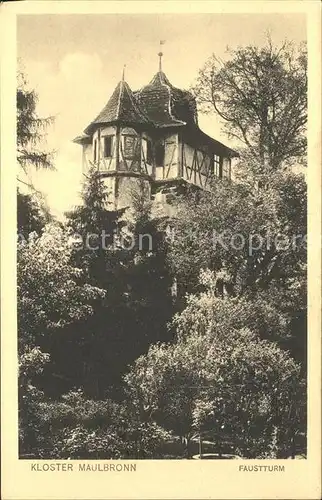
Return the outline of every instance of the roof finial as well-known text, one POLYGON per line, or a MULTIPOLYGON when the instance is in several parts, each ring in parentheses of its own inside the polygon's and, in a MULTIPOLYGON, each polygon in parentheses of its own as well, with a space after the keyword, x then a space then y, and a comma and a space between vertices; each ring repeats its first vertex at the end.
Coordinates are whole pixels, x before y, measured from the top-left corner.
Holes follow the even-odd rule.
MULTIPOLYGON (((163 54, 161 50, 158 54, 159 58, 159 72, 163 71, 162 70, 162 58, 163 54)), ((160 48, 163 44, 164 46, 165 40, 160 40, 160 48)))
POLYGON ((125 72, 126 64, 124 64, 122 74, 122 81, 125 81, 125 72))

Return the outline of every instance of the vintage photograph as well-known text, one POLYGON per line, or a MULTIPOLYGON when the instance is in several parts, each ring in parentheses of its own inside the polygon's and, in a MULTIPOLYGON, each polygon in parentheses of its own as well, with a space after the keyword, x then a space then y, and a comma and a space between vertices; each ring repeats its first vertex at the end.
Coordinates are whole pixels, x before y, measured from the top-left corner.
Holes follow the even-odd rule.
POLYGON ((16 145, 17 149, 17 292, 19 383, 19 459, 76 460, 166 459, 173 460, 307 459, 307 70, 306 15, 301 13, 235 14, 90 14, 17 15, 16 145))

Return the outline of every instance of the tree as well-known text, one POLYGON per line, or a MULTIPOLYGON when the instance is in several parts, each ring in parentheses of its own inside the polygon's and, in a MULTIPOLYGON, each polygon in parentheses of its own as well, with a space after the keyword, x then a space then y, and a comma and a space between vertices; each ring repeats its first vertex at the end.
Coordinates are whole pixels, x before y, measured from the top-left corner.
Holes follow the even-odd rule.
POLYGON ((25 194, 17 190, 17 222, 18 236, 27 239, 30 233, 35 232, 39 235, 41 234, 46 224, 52 221, 52 217, 44 203, 42 203, 40 197, 33 194, 25 194))
MULTIPOLYGON (((199 294, 188 295, 186 308, 174 317, 174 324, 178 339, 182 340, 190 336, 197 338, 215 335, 219 338, 222 334, 225 340, 228 331, 227 341, 236 346, 231 332, 240 332, 241 336, 248 331, 252 332, 253 341, 269 339, 269 343, 265 342, 259 343, 264 350, 269 346, 273 351, 277 349, 275 356, 280 360, 280 368, 282 374, 284 361, 286 372, 291 365, 293 370, 296 366, 294 384, 289 379, 289 398, 286 403, 285 416, 288 411, 288 422, 282 433, 278 428, 278 440, 284 440, 284 450, 295 440, 296 434, 305 433, 305 426, 306 412, 305 408, 306 394, 306 386, 300 364, 296 365, 284 347, 289 347, 287 340, 291 346, 289 327, 289 317, 281 312, 274 302, 268 303, 266 296, 248 300, 243 297, 220 296, 216 294, 218 276, 208 270, 200 272, 200 282, 205 289, 199 294)), ((210 403, 206 401, 200 401, 201 407, 210 403)), ((249 353, 245 352, 245 361, 249 357, 249 353)), ((241 425, 240 432, 244 432, 241 425)), ((252 430, 256 432, 256 425, 252 430)), ((270 433, 266 437, 269 441, 270 433)), ((249 349, 253 347, 250 342, 249 349)), ((275 411, 272 407, 269 411, 275 411)), ((272 427, 269 432, 273 432, 272 427)), ((249 384, 253 383, 249 380, 249 384)))
POLYGON ((192 294, 187 296, 185 309, 173 316, 173 325, 176 331, 176 335, 180 337, 185 336, 187 331, 192 335, 199 336, 205 334, 213 328, 223 328, 227 330, 240 330, 244 328, 248 328, 260 338, 278 342, 288 337, 288 329, 289 317, 266 299, 260 295, 251 300, 243 296, 239 297, 235 297, 227 295, 223 297, 217 294, 218 282, 221 276, 220 272, 216 274, 209 270, 201 271, 199 280, 204 290, 199 294, 192 294))
POLYGON ((40 452, 43 458, 62 459, 111 459, 130 458, 134 459, 155 457, 162 441, 167 437, 167 433, 161 429, 154 423, 140 422, 127 401, 116 402, 109 399, 101 400, 88 399, 80 388, 69 392, 56 401, 46 400, 38 402, 38 420, 40 452))
MULTIPOLYGON (((31 166, 37 169, 54 169, 52 152, 46 151, 38 147, 43 146, 46 128, 53 122, 53 117, 41 118, 38 115, 36 109, 38 101, 38 97, 35 91, 28 89, 26 78, 20 70, 17 76, 17 90, 16 94, 17 114, 17 160, 24 173, 28 176, 28 171, 31 166)), ((24 182, 18 176, 18 181, 26 185, 31 194, 22 193, 19 188, 17 191, 17 204, 18 232, 20 236, 27 238, 30 232, 35 231, 39 234, 47 223, 53 220, 44 198, 41 193, 35 189, 30 181, 24 182)))
POLYGON ((171 290, 173 279, 168 261, 168 245, 165 232, 165 221, 155 216, 152 212, 152 204, 150 200, 149 193, 143 182, 131 190, 131 214, 127 226, 131 242, 130 257, 127 269, 127 278, 129 285, 129 306, 135 315, 137 327, 136 333, 137 337, 145 338, 147 347, 151 342, 170 340, 171 336, 167 330, 167 323, 171 320, 173 309, 171 290))
POLYGON ((306 196, 305 183, 301 176, 290 173, 284 173, 266 190, 253 191, 245 185, 219 181, 214 184, 211 192, 202 192, 197 199, 191 196, 179 203, 177 216, 175 220, 170 255, 171 264, 184 290, 193 290, 198 284, 198 276, 200 269, 209 269, 224 273, 218 283, 220 290, 233 296, 253 295, 259 292, 268 293, 270 286, 288 292, 291 301, 293 287, 300 285, 305 274, 306 252, 306 196))
POLYGON ((110 296, 113 292, 113 288, 108 286, 114 281, 114 285, 117 285, 117 280, 110 279, 114 274, 118 270, 125 255, 118 241, 121 229, 124 223, 120 220, 125 210, 109 210, 109 203, 107 190, 103 180, 98 174, 95 166, 92 166, 85 178, 83 183, 81 196, 82 200, 82 205, 76 207, 65 214, 67 219, 67 228, 71 235, 71 237, 75 236, 79 244, 75 241, 72 256, 76 264, 84 270, 87 280, 105 289, 109 288, 110 296))
POLYGON ((28 242, 19 242, 17 256, 18 262, 17 275, 18 297, 18 314, 19 344, 22 350, 25 346, 34 346, 51 331, 54 331, 89 316, 93 311, 93 304, 104 297, 105 293, 102 289, 81 282, 82 271, 74 267, 70 264, 71 247, 66 234, 58 225, 50 224, 40 237, 31 237, 28 242))
POLYGON ((169 271, 167 267, 165 243, 163 232, 159 230, 157 222, 151 217, 150 204, 141 189, 133 193, 132 213, 109 210, 108 198, 103 179, 92 169, 85 181, 82 195, 84 204, 67 214, 67 224, 71 234, 79 234, 83 243, 81 248, 75 247, 73 257, 75 263, 83 269, 89 282, 106 290, 106 297, 103 303, 95 309, 95 314, 83 324, 83 335, 78 339, 77 344, 82 343, 81 363, 86 367, 85 392, 92 397, 106 397, 107 391, 110 396, 111 387, 116 385, 119 398, 122 377, 128 366, 141 354, 146 351, 152 342, 169 338, 166 325, 171 318, 172 310, 169 271), (101 240, 102 230, 111 238, 106 237, 104 247, 101 240), (91 249, 85 244, 87 235, 91 235, 91 249), (148 247, 152 240, 152 248, 148 247))
POLYGON ((198 395, 198 388, 201 384, 201 379, 198 368, 200 356, 191 356, 192 352, 187 343, 181 343, 177 345, 156 344, 151 346, 146 354, 139 357, 134 363, 131 370, 125 377, 128 388, 128 395, 136 407, 142 421, 154 422, 178 436, 185 441, 189 450, 189 443, 195 432, 193 425, 193 415, 194 403, 198 395))
MULTIPOLYGON (((298 431, 303 420, 303 411, 300 417, 296 410, 303 393, 301 382, 300 368, 289 355, 274 343, 264 340, 243 326, 235 328, 229 323, 212 321, 213 307, 217 300, 211 286, 206 293, 191 298, 188 308, 176 318, 178 336, 175 344, 166 346, 160 345, 152 346, 146 355, 139 358, 126 378, 131 396, 140 408, 143 415, 189 441, 196 432, 209 434, 216 440, 219 453, 225 440, 232 441, 236 451, 246 457, 251 458, 263 456, 269 447, 275 427, 278 427, 279 457, 284 456, 291 451, 290 425, 298 431), (209 311, 206 322, 203 313, 208 307, 209 311)), ((227 299, 220 299, 223 307, 227 299)))
POLYGON ((286 164, 303 163, 306 152, 307 94, 307 58, 305 46, 296 47, 290 43, 285 42, 281 47, 274 47, 269 37, 266 44, 263 48, 251 45, 233 50, 227 48, 228 58, 223 62, 213 54, 200 71, 194 90, 197 100, 204 112, 216 112, 223 121, 225 129, 229 137, 238 140, 245 149, 246 163, 251 163, 257 173, 269 173, 278 169, 286 164))
MULTIPOLYGON (((67 220, 66 226, 71 238, 75 238, 75 243, 71 256, 73 263, 84 271, 84 279, 93 285, 101 288, 106 291, 105 300, 95 308, 95 312, 91 318, 83 323, 76 339, 72 329, 66 339, 68 352, 78 352, 78 359, 73 355, 78 368, 73 371, 78 374, 78 381, 84 388, 87 395, 93 397, 99 397, 104 396, 109 387, 119 382, 120 373, 124 370, 128 362, 131 349, 135 340, 129 331, 131 324, 133 328, 133 320, 128 307, 128 293, 129 289, 126 272, 127 264, 130 258, 129 253, 126 248, 126 244, 122 245, 122 237, 126 241, 126 236, 123 230, 125 223, 122 219, 125 210, 110 210, 108 195, 104 181, 93 166, 85 177, 82 190, 82 204, 66 214, 67 220)), ((65 365, 61 368, 65 371, 69 367, 65 365)))
POLYGON ((19 358, 19 450, 19 454, 20 458, 24 457, 33 456, 35 451, 39 451, 42 447, 41 422, 39 407, 40 402, 44 401, 44 392, 38 389, 34 382, 34 378, 42 374, 45 366, 49 361, 49 354, 41 351, 39 347, 24 346, 25 347, 19 358))
MULTIPOLYGON (((44 375, 45 366, 51 365, 50 355, 55 336, 68 325, 72 324, 75 329, 80 321, 93 313, 93 305, 98 301, 103 299, 105 292, 98 288, 81 282, 81 270, 71 266, 70 261, 71 249, 67 238, 62 229, 54 225, 50 225, 45 228, 42 235, 31 234, 29 240, 18 242, 17 258, 18 312, 19 379, 19 420, 20 454, 29 454, 38 449, 40 436, 38 431, 40 423, 39 404, 46 396, 46 379, 44 375)), ((49 372, 52 373, 53 367, 49 366, 49 372)))
POLYGON ((40 118, 36 111, 38 97, 35 91, 28 89, 26 78, 20 70, 17 76, 18 83, 17 90, 17 159, 22 169, 26 172, 29 166, 33 166, 37 169, 41 168, 50 169, 54 169, 52 160, 53 154, 36 148, 45 139, 45 128, 53 122, 53 117, 40 118))
MULTIPOLYGON (((249 310, 257 311, 267 326, 272 319, 272 314, 287 322, 286 329, 280 330, 281 336, 279 340, 301 362, 304 372, 306 368, 306 263, 307 256, 306 239, 306 185, 302 175, 281 171, 267 188, 255 191, 246 185, 217 180, 213 187, 212 192, 199 194, 198 199, 190 196, 179 203, 178 214, 173 223, 173 237, 170 245, 169 258, 173 272, 177 277, 179 298, 181 309, 185 304, 185 293, 200 291, 202 287, 199 281, 199 269, 209 269, 217 273, 216 292, 218 296, 226 296, 235 297, 239 301, 243 298, 249 305, 249 310)), ((266 338, 271 338, 272 328, 264 328, 266 338)))

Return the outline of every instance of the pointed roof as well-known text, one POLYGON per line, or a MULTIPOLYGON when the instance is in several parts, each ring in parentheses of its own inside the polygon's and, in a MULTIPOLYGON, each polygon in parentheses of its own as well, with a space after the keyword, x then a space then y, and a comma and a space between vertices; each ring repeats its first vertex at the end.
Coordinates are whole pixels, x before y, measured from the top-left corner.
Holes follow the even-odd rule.
POLYGON ((92 122, 88 126, 85 130, 85 134, 89 134, 95 127, 95 125, 119 122, 141 124, 149 124, 149 119, 139 107, 129 86, 123 79, 118 84, 109 100, 102 110, 92 122))
POLYGON ((126 125, 146 125, 157 128, 172 127, 181 127, 191 143, 195 141, 197 145, 202 143, 231 157, 238 156, 238 153, 212 138, 203 132, 198 125, 197 110, 195 97, 188 91, 179 89, 172 85, 165 74, 160 68, 148 85, 133 93, 124 78, 124 69, 122 80, 118 84, 109 100, 102 110, 87 127, 82 135, 75 138, 74 142, 81 144, 91 144, 92 134, 96 127, 103 125, 119 123, 126 125))
POLYGON ((176 88, 170 82, 164 72, 160 70, 153 78, 150 83, 138 91, 133 93, 138 103, 144 112, 157 127, 185 125, 189 123, 197 124, 197 112, 195 99, 190 92, 176 88))

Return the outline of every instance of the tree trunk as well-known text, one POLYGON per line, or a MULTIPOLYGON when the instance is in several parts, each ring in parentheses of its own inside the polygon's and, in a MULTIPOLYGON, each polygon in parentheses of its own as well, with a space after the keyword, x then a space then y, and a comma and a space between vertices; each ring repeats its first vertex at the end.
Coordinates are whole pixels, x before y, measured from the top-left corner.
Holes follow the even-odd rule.
POLYGON ((222 451, 221 442, 222 441, 218 440, 218 454, 220 459, 222 456, 222 451))
POLYGON ((295 433, 293 432, 292 431, 291 442, 291 459, 295 459, 296 451, 295 437, 295 433))
POLYGON ((199 458, 202 459, 202 441, 201 432, 199 432, 199 458))
POLYGON ((184 436, 180 436, 180 439, 183 446, 183 455, 184 457, 189 458, 190 455, 189 450, 189 446, 190 440, 189 438, 184 436))

